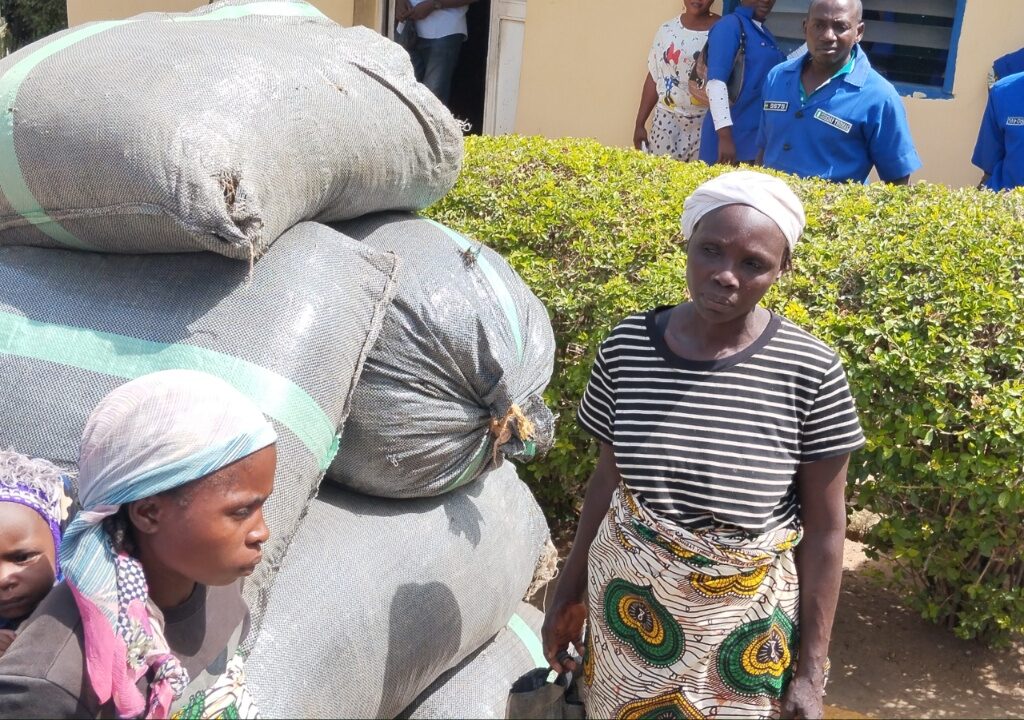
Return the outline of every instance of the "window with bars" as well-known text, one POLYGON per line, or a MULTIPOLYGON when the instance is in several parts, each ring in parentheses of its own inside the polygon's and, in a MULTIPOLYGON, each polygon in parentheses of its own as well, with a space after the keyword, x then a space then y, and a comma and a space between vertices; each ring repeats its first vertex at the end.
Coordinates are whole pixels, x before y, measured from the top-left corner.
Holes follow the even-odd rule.
MULTIPOLYGON (((863 0, 865 33, 861 46, 867 53, 874 68, 904 95, 922 94, 928 97, 952 97, 956 53, 966 0, 863 0)), ((778 0, 767 24, 777 39, 782 50, 788 54, 804 42, 802 24, 810 0, 778 0)), ((726 11, 730 12, 739 4, 738 0, 726 0, 726 11)))

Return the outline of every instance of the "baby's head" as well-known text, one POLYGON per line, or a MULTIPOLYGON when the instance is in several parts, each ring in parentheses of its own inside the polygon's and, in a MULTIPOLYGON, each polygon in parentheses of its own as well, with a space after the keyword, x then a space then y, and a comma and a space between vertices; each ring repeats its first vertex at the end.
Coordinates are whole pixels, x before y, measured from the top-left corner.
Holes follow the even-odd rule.
POLYGON ((68 503, 65 491, 65 479, 63 471, 47 461, 29 458, 12 451, 0 451, 0 621, 17 621, 29 615, 47 594, 60 574, 58 559, 62 521, 66 516, 68 503))

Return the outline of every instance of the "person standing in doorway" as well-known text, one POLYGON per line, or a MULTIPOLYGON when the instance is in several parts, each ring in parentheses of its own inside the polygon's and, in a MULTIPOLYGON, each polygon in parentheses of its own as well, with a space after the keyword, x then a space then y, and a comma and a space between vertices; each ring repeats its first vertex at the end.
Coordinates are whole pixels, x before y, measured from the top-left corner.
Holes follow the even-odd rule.
POLYGON ((700 159, 709 164, 735 164, 740 162, 753 163, 757 155, 756 142, 761 110, 761 95, 765 79, 772 68, 786 59, 765 23, 777 0, 741 0, 741 5, 715 25, 708 37, 707 89, 710 111, 705 117, 701 136, 700 159), (735 82, 734 72, 742 72, 742 82, 736 97, 730 99, 729 84, 731 79, 735 82), (742 57, 742 71, 734 65, 742 57))
POLYGON ((462 45, 468 36, 466 16, 469 7, 475 0, 397 0, 396 15, 399 22, 415 22, 417 40, 414 48, 410 53, 417 80, 425 85, 445 104, 449 102, 453 75, 462 45))
POLYGON ((664 23, 656 33, 648 58, 648 74, 644 84, 633 137, 633 144, 636 149, 648 148, 655 155, 670 155, 681 161, 695 161, 700 145, 701 126, 708 106, 695 104, 688 90, 688 81, 695 59, 706 43, 709 30, 721 17, 709 11, 713 0, 685 0, 682 14, 664 23), (655 114, 649 134, 646 126, 653 109, 655 114))

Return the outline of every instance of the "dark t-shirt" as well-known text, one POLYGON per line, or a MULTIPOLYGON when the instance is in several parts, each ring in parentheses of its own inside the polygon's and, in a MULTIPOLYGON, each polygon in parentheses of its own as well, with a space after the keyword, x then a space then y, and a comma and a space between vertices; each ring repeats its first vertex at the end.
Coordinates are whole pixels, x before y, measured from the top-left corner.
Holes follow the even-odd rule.
MULTIPOLYGON (((79 613, 70 589, 63 582, 52 590, 29 619, 22 625, 14 642, 0 660, 0 718, 50 717, 73 718, 116 717, 114 709, 110 702, 101 706, 84 676, 83 629, 79 613)), ((164 612, 165 636, 171 650, 188 671, 191 684, 171 709, 175 711, 191 702, 228 673, 238 645, 248 631, 249 614, 240 592, 240 582, 230 586, 209 588, 199 585, 187 602, 164 612)), ((144 677, 139 686, 145 696, 148 684, 144 677)), ((161 613, 151 605, 151 613, 161 613)))

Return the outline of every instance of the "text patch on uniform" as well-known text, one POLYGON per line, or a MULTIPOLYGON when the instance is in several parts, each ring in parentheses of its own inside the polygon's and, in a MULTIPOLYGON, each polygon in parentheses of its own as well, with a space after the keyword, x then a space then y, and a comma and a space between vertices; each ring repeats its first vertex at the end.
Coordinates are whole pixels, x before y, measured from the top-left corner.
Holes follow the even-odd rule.
POLYGON ((789 103, 785 101, 765 101, 762 108, 766 111, 779 112, 787 112, 789 105, 789 103))
POLYGON ((1007 126, 1011 127, 1015 127, 1024 126, 1024 116, 1013 116, 1007 118, 1007 126))
POLYGON ((820 109, 814 113, 814 118, 831 126, 849 135, 853 124, 824 111, 820 109))

